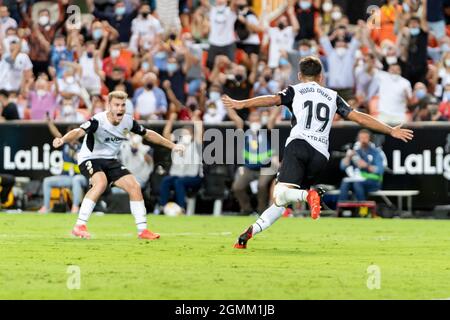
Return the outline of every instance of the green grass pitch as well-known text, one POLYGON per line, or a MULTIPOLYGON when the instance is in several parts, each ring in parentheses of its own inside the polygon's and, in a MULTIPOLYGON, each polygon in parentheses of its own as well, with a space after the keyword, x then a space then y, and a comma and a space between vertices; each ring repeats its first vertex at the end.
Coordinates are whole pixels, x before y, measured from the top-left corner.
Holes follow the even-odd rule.
POLYGON ((254 221, 254 217, 211 217, 207 216, 179 217, 149 216, 149 228, 161 233, 161 240, 148 242, 137 240, 132 217, 128 214, 118 215, 92 216, 88 227, 94 239, 86 240, 71 238, 70 231, 76 217, 72 215, 56 214, 43 215, 31 214, 0 214, 0 299, 448 299, 450 295, 450 221, 424 220, 342 219, 323 218, 317 221, 299 218, 283 218, 268 230, 251 240, 247 250, 232 249, 236 236, 248 225, 254 221), (73 264, 80 269, 81 288, 77 290, 67 289, 67 268, 73 264), (379 266, 381 288, 368 290, 367 281, 371 275, 366 270, 371 265, 379 266))

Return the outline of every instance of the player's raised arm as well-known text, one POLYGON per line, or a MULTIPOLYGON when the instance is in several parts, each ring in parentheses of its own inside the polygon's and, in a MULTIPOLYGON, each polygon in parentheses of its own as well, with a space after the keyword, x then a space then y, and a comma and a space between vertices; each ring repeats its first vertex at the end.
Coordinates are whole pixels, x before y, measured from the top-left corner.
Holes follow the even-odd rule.
POLYGON ((367 114, 354 110, 348 114, 347 119, 355 122, 362 126, 391 136, 402 141, 407 142, 413 139, 413 131, 409 129, 405 129, 401 128, 401 125, 396 126, 392 127, 378 120, 367 114))
POLYGON ((281 97, 278 95, 266 95, 244 100, 235 100, 226 95, 222 96, 222 101, 225 107, 235 109, 239 109, 257 107, 267 107, 276 106, 281 104, 281 97))
POLYGON ((184 153, 185 149, 185 147, 184 146, 180 144, 176 144, 169 140, 165 138, 156 132, 152 130, 147 129, 144 138, 149 142, 163 146, 173 151, 180 153, 184 153))
POLYGON ((66 143, 70 143, 78 140, 83 137, 86 133, 82 128, 75 128, 67 133, 63 136, 54 138, 53 142, 53 146, 54 148, 58 148, 64 144, 66 143))

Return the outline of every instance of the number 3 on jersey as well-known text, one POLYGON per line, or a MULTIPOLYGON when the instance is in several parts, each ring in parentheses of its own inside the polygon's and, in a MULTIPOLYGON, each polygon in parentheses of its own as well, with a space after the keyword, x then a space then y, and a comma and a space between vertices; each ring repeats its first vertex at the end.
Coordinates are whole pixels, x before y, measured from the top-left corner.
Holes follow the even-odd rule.
POLYGON ((311 128, 313 115, 317 121, 318 120, 324 124, 316 131, 319 132, 323 132, 326 128, 330 120, 330 110, 329 106, 325 104, 320 102, 315 106, 314 105, 313 101, 309 100, 306 100, 303 106, 304 109, 308 108, 307 109, 307 115, 306 119, 305 128, 306 129, 310 130, 311 128))

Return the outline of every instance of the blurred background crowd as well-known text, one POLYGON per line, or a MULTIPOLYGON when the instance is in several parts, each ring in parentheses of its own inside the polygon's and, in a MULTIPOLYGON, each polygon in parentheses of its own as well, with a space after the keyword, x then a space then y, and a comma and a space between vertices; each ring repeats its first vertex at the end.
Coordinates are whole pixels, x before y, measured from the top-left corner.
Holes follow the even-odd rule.
MULTIPOLYGON (((448 23, 450 19, 450 0, 398 0, 376 1, 314 0, 285 1, 267 0, 214 0, 145 0, 64 0, 60 1, 0 0, 0 120, 45 120, 47 116, 57 121, 80 122, 103 110, 107 93, 119 89, 128 92, 127 112, 142 120, 168 119, 171 113, 176 113, 178 120, 191 120, 195 112, 207 124, 218 123, 229 117, 220 100, 222 93, 237 99, 275 93, 296 82, 299 58, 308 55, 318 55, 324 64, 326 85, 338 91, 353 107, 390 122, 417 121, 448 121, 450 117, 450 43, 448 23)), ((289 111, 282 109, 277 115, 278 120, 289 120, 289 111)), ((248 113, 240 111, 239 116, 247 121, 248 113)))

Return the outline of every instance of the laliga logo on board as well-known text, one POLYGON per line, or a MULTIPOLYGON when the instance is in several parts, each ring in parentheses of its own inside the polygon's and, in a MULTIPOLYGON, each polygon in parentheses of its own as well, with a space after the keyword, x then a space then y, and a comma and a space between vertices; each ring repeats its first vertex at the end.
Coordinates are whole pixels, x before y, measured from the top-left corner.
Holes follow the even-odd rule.
POLYGON ((39 156, 40 152, 39 147, 35 146, 31 147, 31 150, 19 150, 13 155, 12 155, 10 146, 5 146, 3 150, 4 157, 3 158, 3 168, 6 170, 17 170, 21 171, 30 170, 50 170, 51 174, 56 175, 61 173, 62 169, 62 152, 57 150, 50 152, 50 144, 44 144, 42 148, 43 152, 42 161, 39 161, 39 156))
POLYGON ((432 162, 432 152, 429 150, 425 150, 420 154, 409 154, 405 159, 403 165, 401 159, 401 150, 393 150, 393 170, 394 174, 401 175, 407 174, 414 175, 443 175, 448 180, 450 180, 450 154, 444 155, 444 149, 441 147, 437 147, 435 151, 433 165, 432 162))

